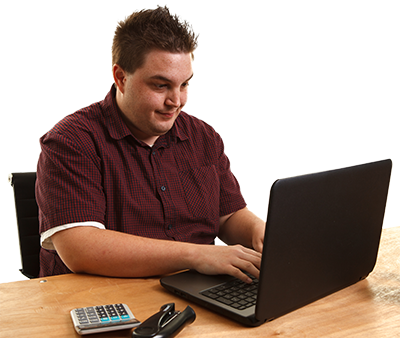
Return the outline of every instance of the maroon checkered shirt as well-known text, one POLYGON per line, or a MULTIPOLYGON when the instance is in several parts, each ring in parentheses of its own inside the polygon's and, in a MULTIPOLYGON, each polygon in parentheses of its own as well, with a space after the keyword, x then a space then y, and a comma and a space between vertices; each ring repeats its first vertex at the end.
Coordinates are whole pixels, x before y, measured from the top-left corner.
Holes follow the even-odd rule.
MULTIPOLYGON (((153 148, 136 139, 124 123, 118 112, 115 100, 114 86, 104 99, 65 118, 40 139, 42 151, 38 162, 36 196, 39 207, 40 233, 60 225, 89 221, 99 222, 109 229, 146 237, 206 244, 212 244, 219 231, 219 217, 246 207, 238 183, 230 170, 229 160, 225 154, 222 139, 208 124, 182 111, 170 132, 158 138, 153 148)), ((55 251, 41 249, 41 276, 66 273, 70 272, 60 259, 55 251)))

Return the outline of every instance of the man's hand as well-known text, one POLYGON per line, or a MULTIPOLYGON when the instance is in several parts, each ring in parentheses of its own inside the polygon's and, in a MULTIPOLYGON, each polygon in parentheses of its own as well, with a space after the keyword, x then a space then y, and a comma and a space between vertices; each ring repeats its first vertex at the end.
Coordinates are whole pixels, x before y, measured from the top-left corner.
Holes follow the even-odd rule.
POLYGON ((218 274, 226 274, 231 275, 245 282, 250 283, 252 280, 242 271, 244 271, 258 278, 261 261, 261 253, 258 252, 240 245, 226 246, 200 245, 194 245, 190 259, 193 264, 192 268, 203 274, 215 275, 218 274))

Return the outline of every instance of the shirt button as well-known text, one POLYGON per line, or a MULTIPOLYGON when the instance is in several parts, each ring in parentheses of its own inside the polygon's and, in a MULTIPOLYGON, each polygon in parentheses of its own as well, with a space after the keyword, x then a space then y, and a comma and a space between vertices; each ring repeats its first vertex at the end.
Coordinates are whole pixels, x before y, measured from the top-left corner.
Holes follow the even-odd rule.
POLYGON ((165 186, 161 186, 161 190, 164 191, 166 190, 166 187, 165 186))
POLYGON ((172 228, 172 224, 168 224, 168 230, 171 230, 172 228))

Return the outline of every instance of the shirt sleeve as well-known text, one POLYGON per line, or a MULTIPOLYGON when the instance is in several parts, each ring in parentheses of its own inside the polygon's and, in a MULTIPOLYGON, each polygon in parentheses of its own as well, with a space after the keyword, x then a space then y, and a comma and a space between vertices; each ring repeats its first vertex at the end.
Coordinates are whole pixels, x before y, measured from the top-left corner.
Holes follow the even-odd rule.
POLYGON ((58 232, 72 228, 82 226, 90 226, 95 227, 101 229, 105 229, 104 225, 100 223, 96 222, 81 222, 83 223, 77 222, 79 223, 73 223, 57 226, 46 231, 40 234, 41 236, 41 245, 44 249, 51 250, 55 250, 55 248, 52 241, 51 236, 58 232))
POLYGON ((90 221, 105 224, 105 199, 101 183, 100 161, 96 156, 95 148, 89 133, 79 130, 74 124, 63 121, 59 126, 42 137, 40 141, 42 151, 39 158, 37 170, 36 197, 39 208, 40 233, 43 233, 56 226, 90 221), (62 133, 62 127, 70 133, 71 134, 62 133), (70 135, 75 132, 74 138, 70 135))

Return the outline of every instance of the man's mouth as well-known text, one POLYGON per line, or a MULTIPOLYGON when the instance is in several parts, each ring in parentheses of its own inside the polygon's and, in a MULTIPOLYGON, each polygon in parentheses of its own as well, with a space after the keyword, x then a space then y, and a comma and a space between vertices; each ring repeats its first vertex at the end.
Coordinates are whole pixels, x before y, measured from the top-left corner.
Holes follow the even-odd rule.
POLYGON ((175 116, 176 112, 177 111, 157 111, 155 112, 161 115, 165 118, 171 118, 175 116))

